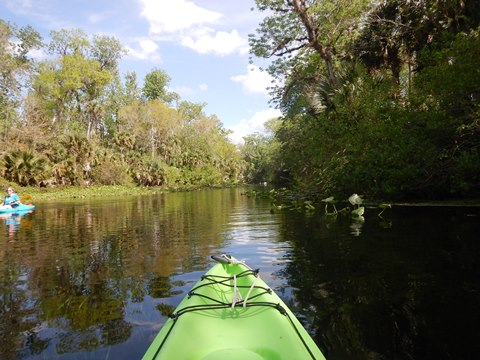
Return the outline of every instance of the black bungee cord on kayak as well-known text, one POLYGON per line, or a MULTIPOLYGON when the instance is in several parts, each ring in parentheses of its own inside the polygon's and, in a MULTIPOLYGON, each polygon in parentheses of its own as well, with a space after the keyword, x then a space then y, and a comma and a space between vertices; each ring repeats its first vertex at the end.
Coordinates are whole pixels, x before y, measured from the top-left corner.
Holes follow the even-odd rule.
POLYGON ((315 360, 315 356, 303 338, 298 329, 285 308, 278 303, 262 301, 263 302, 250 302, 254 299, 265 294, 271 294, 273 290, 268 287, 256 286, 254 281, 251 286, 236 285, 236 280, 243 277, 252 276, 259 277, 259 269, 253 270, 244 263, 237 260, 231 263, 231 259, 228 255, 216 256, 211 257, 216 261, 225 264, 241 264, 248 269, 235 276, 203 275, 200 281, 209 280, 195 287, 188 293, 188 297, 196 296, 204 298, 214 302, 210 304, 194 305, 185 307, 176 312, 169 315, 173 322, 163 340, 157 349, 155 356, 157 356, 170 334, 179 318, 183 315, 190 312, 209 310, 214 310, 230 308, 234 308, 238 306, 249 307, 267 307, 274 308, 286 317, 309 354, 315 360), (198 290, 204 287, 212 285, 220 285, 235 289, 232 302, 224 302, 206 295, 199 293, 198 290), (249 289, 246 298, 242 299, 238 289, 246 289, 249 289), (250 297, 250 293, 254 288, 262 291, 250 297), (240 299, 236 299, 237 294, 240 295, 240 299), (234 281, 233 285, 229 282, 234 281))
POLYGON ((234 307, 238 305, 243 304, 245 307, 248 299, 253 299, 267 293, 271 295, 272 291, 269 287, 255 286, 255 282, 250 286, 236 285, 236 279, 252 275, 258 278, 259 270, 252 270, 248 269, 236 275, 228 277, 216 275, 206 275, 202 276, 201 281, 207 280, 209 281, 192 288, 188 294, 188 297, 197 296, 205 298, 220 304, 234 307), (234 288, 234 294, 237 294, 238 289, 250 289, 245 299, 241 299, 237 300, 234 296, 232 302, 226 303, 198 292, 198 290, 204 287, 213 285, 222 285, 230 288, 234 288), (253 289, 258 289, 263 290, 255 295, 250 297, 249 295, 253 289), (234 280, 234 284, 230 284, 230 280, 234 280))

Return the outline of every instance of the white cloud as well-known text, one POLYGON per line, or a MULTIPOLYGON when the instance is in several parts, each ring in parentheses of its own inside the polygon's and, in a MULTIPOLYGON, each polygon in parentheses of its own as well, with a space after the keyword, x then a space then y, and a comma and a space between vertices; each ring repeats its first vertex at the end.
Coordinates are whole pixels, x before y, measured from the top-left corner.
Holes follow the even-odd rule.
POLYGON ((213 36, 209 34, 204 34, 196 38, 189 36, 184 37, 181 42, 181 44, 194 50, 201 54, 212 53, 221 56, 231 54, 237 51, 241 53, 246 53, 248 50, 248 45, 245 39, 240 36, 237 30, 234 30, 230 32, 219 31, 213 36))
POLYGON ((128 52, 128 56, 138 59, 145 60, 158 61, 160 60, 160 56, 158 52, 158 45, 154 41, 147 39, 142 39, 138 40, 136 45, 135 48, 126 45, 128 52))
POLYGON ((265 122, 273 118, 281 117, 281 112, 276 109, 270 108, 256 113, 249 119, 245 119, 241 120, 238 124, 228 127, 233 133, 229 135, 230 140, 235 144, 239 144, 243 143, 243 137, 255 133, 263 133, 265 130, 264 126, 265 122))
POLYGON ((187 0, 140 0, 143 7, 142 15, 149 21, 150 31, 153 34, 161 35, 165 33, 173 33, 183 31, 199 25, 217 23, 222 16, 222 14, 202 8, 187 0))
POLYGON ((223 56, 235 53, 246 54, 248 51, 248 44, 246 39, 241 36, 236 29, 228 31, 218 29, 211 26, 221 26, 220 21, 226 17, 222 13, 211 11, 196 5, 193 1, 183 0, 168 1, 166 0, 140 0, 142 7, 142 14, 148 21, 150 35, 158 40, 174 41, 201 54, 213 54, 219 56, 223 56))
POLYGON ((274 80, 267 72, 260 70, 260 68, 254 65, 249 65, 247 69, 247 73, 242 75, 238 75, 231 77, 232 80, 241 84, 243 89, 248 93, 259 93, 263 94, 268 95, 268 88, 274 86, 273 82, 274 80))

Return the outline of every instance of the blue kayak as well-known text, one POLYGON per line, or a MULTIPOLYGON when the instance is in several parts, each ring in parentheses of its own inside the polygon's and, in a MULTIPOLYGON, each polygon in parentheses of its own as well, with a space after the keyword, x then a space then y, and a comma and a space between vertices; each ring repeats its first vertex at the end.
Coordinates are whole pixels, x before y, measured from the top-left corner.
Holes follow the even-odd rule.
POLYGON ((0 214, 15 213, 26 212, 34 210, 35 206, 36 205, 31 205, 19 204, 19 205, 13 208, 4 208, 0 206, 0 214))

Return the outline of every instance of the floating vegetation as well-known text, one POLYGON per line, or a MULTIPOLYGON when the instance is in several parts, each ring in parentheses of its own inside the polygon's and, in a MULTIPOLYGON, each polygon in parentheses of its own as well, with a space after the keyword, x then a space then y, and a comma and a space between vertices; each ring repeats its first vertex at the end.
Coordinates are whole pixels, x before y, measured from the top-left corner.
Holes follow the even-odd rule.
POLYGON ((365 211, 365 209, 363 206, 359 206, 363 203, 363 200, 359 195, 355 193, 350 196, 348 200, 351 203, 354 208, 351 212, 352 216, 357 218, 363 216, 365 211))
POLYGON ((379 217, 383 217, 381 216, 385 210, 392 207, 392 204, 383 203, 378 206, 381 210, 382 209, 381 211, 378 215, 379 217))
POLYGON ((325 202, 325 213, 328 214, 337 214, 338 212, 335 205, 337 201, 336 200, 335 201, 333 196, 331 196, 320 201, 325 202), (328 209, 328 205, 330 204, 332 205, 334 210, 333 213, 329 213, 328 209))
MULTIPOLYGON (((300 212, 313 213, 319 208, 321 208, 320 203, 326 204, 323 206, 325 215, 335 217, 339 214, 344 215, 350 214, 353 219, 363 221, 366 209, 364 205, 364 198, 356 193, 352 194, 348 199, 342 200, 338 200, 331 196, 318 200, 317 195, 300 194, 284 188, 279 189, 273 189, 268 191, 252 189, 243 194, 249 197, 269 199, 271 204, 271 212, 287 210, 300 212), (338 204, 347 204, 339 209, 338 204)), ((387 203, 383 203, 377 206, 381 210, 378 215, 380 218, 384 211, 392 207, 392 205, 387 203)))

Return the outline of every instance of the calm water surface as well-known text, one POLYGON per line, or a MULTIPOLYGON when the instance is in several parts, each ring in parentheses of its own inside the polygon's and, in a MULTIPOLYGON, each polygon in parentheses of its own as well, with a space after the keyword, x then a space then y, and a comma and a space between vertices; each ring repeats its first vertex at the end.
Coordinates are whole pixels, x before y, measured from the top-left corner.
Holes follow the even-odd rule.
POLYGON ((476 359, 480 351, 480 207, 397 207, 386 212, 379 218, 375 209, 367 209, 364 222, 356 222, 347 217, 329 218, 320 214, 308 215, 291 212, 271 212, 268 200, 248 198, 237 190, 211 190, 144 197, 126 197, 97 200, 38 204, 34 212, 23 217, 0 218, 0 359, 139 359, 172 310, 204 272, 212 265, 209 255, 227 252, 261 270, 260 275, 284 300, 304 324, 328 359, 476 359))

